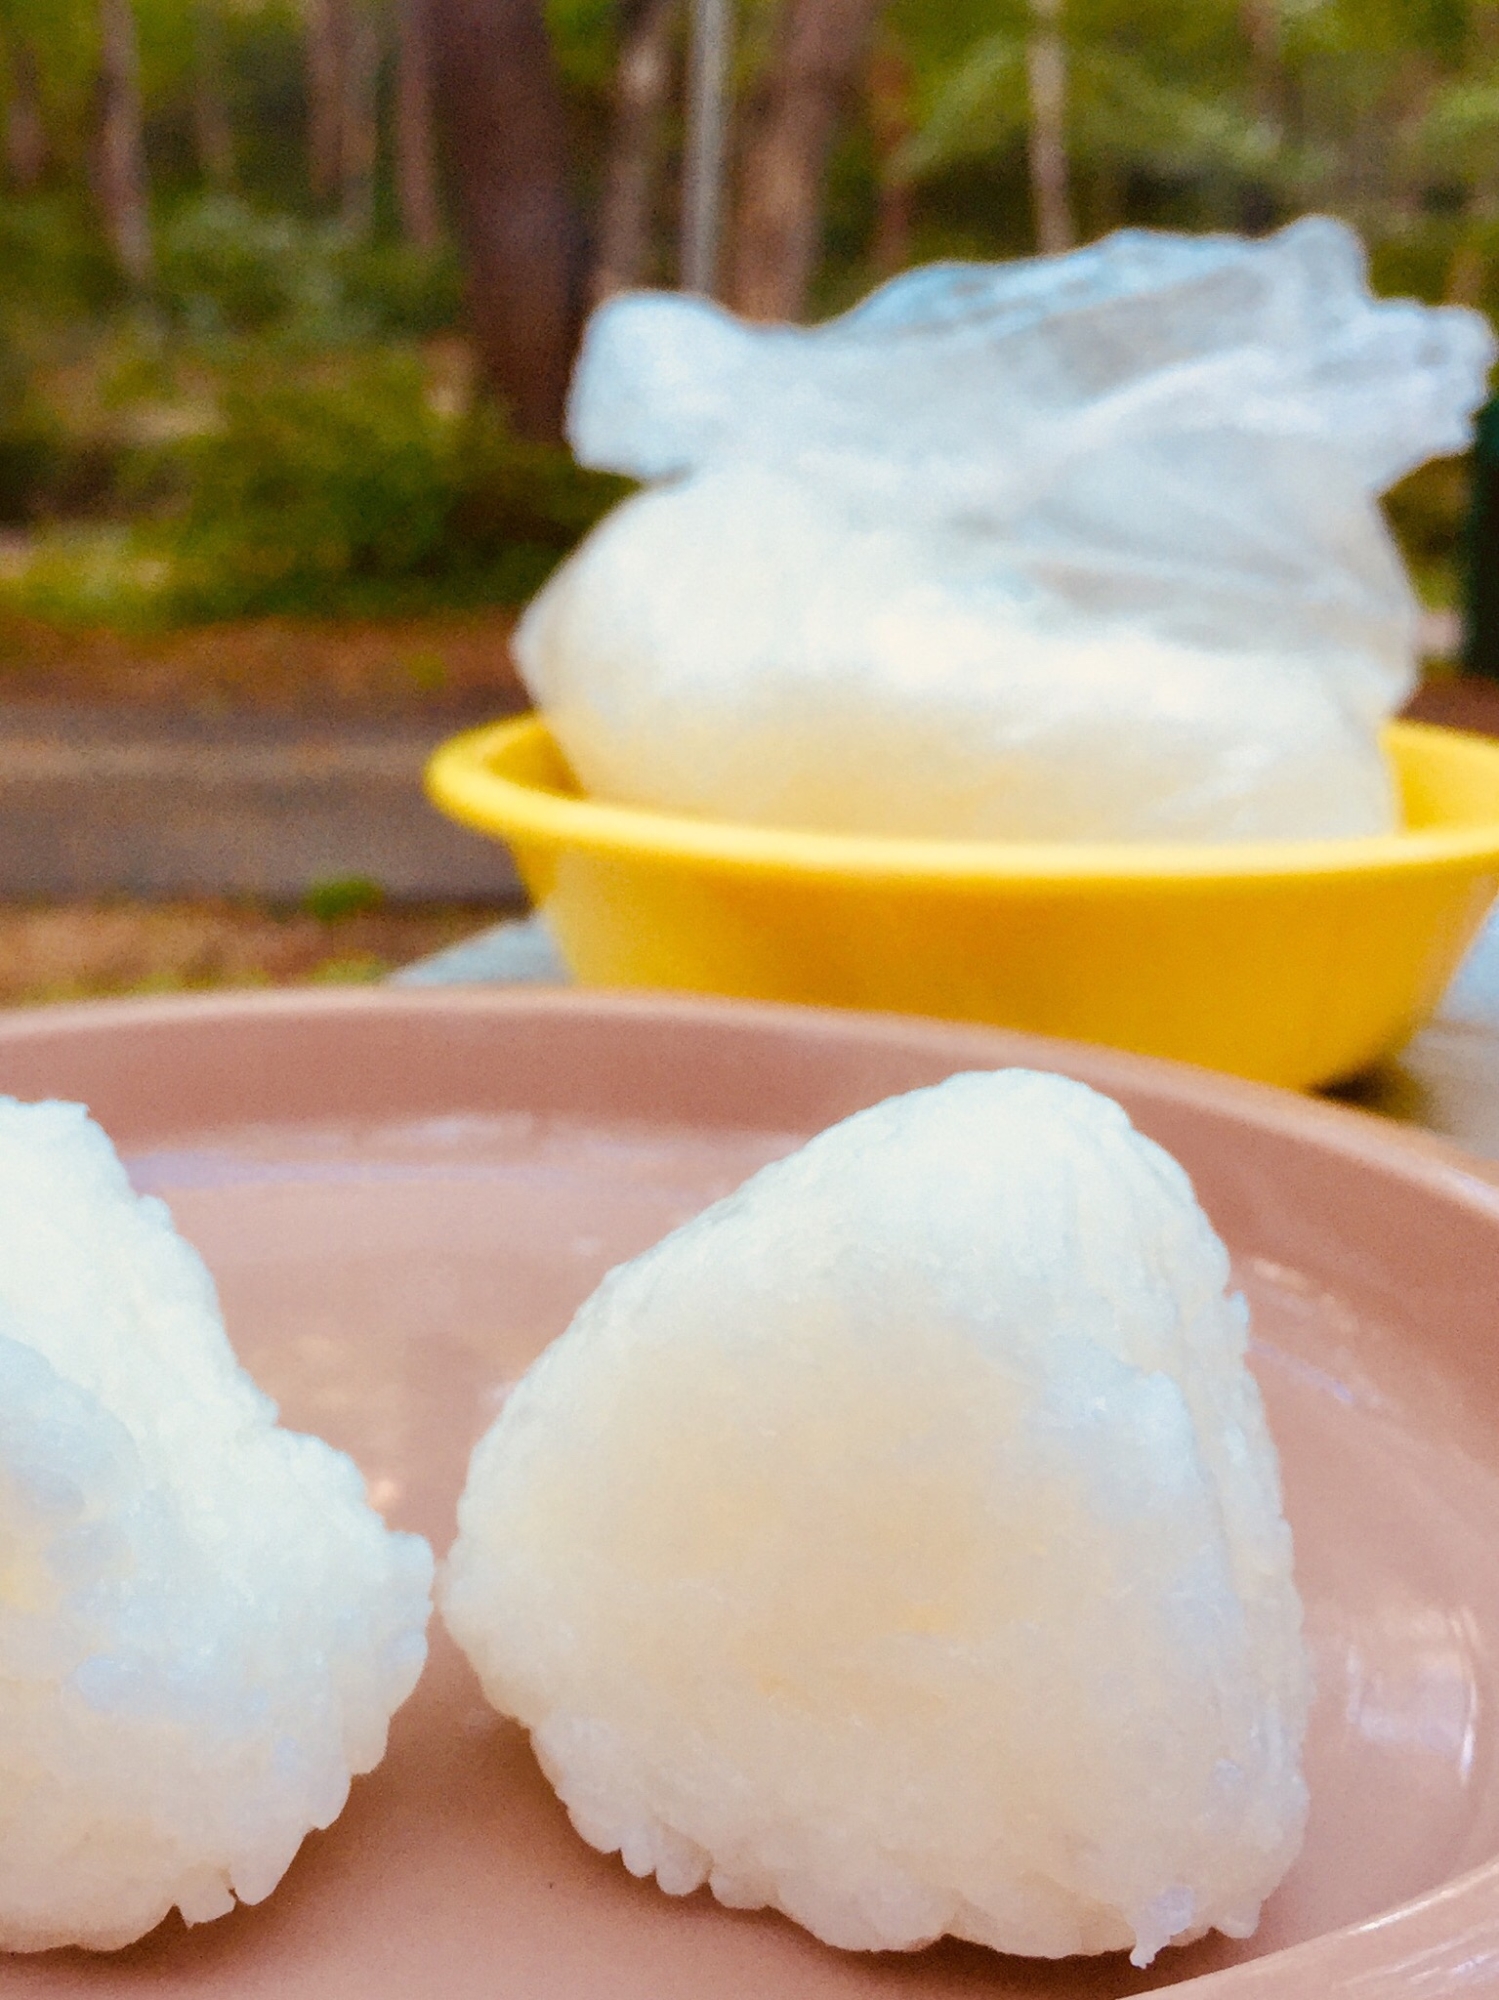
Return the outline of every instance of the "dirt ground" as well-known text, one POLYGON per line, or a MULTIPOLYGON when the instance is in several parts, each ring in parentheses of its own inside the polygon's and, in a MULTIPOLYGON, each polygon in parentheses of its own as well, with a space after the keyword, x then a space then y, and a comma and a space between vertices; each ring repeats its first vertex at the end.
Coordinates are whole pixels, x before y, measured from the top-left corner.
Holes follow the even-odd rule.
POLYGON ((242 710, 313 716, 502 713, 527 705, 507 650, 515 614, 501 610, 377 622, 322 622, 267 619, 149 634, 63 628, 0 612, 0 701, 32 698, 212 711, 242 710))
MULTIPOLYGON (((0 613, 0 702, 36 700, 202 713, 301 716, 329 721, 424 715, 475 719, 526 705, 507 652, 514 613, 501 611, 363 623, 261 620, 153 634, 68 630, 0 613)), ((41 904, 0 903, 0 1006, 124 994, 376 979, 493 923, 502 912, 486 906, 430 905, 355 908, 339 916, 212 896, 150 902, 112 897, 41 904)))
POLYGON ((0 903, 0 1005, 11 1006, 127 994, 371 981, 494 923, 500 911, 476 906, 376 907, 333 916, 209 898, 153 903, 111 899, 29 905, 0 903))

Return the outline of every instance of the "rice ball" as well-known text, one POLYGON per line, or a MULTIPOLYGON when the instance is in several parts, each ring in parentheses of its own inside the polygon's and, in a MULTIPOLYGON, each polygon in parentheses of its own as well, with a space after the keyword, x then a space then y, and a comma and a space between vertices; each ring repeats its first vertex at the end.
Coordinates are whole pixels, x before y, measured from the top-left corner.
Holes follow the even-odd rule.
POLYGON ((526 683, 586 792, 617 804, 818 832, 996 841, 1239 841, 1370 837, 1399 825, 1396 786, 1377 734, 1389 708, 1351 697, 1325 659, 1270 638, 1232 650, 1182 642, 1137 621, 1042 620, 1011 591, 979 578, 933 580, 937 559, 907 524, 849 521, 797 480, 760 470, 719 472, 631 497, 592 532, 525 612, 514 645, 526 683))
POLYGON ((136 1197, 108 1140, 78 1104, 0 1102, 0 1948, 118 1947, 151 1930, 175 1905, 190 1924, 263 1899, 276 1885, 308 1831, 337 1817, 355 1774, 382 1759, 390 1716, 412 1690, 425 1659, 432 1562, 424 1540, 390 1532, 368 1504, 355 1464, 320 1440, 278 1429, 275 1409, 234 1360, 208 1272, 158 1200, 136 1197))
POLYGON ((917 1948, 945 1933, 1044 1958, 1128 1948, 1136 1964, 1212 1928, 1245 1937, 1300 1846, 1308 1801, 1299 1765, 1310 1687, 1275 1452, 1246 1360, 1247 1310, 1227 1289, 1229 1261, 1180 1167, 1105 1097, 1056 1076, 1013 1070, 960 1076, 850 1117, 612 1274, 517 1387, 474 1455, 443 1587, 444 1614, 497 1709, 520 1720, 582 1837, 678 1895, 705 1883, 731 1908, 776 1907, 834 1946, 917 1948))

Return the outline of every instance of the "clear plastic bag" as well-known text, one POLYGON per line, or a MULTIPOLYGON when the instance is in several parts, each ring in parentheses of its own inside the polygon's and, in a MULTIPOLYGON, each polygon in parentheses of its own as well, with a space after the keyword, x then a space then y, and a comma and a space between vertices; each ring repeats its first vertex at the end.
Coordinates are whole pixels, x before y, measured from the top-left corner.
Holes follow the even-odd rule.
POLYGON ((1396 806, 1377 731, 1414 682, 1417 606, 1376 497, 1426 457, 1464 448, 1495 346, 1486 320, 1470 311, 1372 299, 1357 238, 1339 222, 1310 217, 1263 241, 1125 232, 1071 255, 1000 265, 935 265, 896 279, 843 318, 812 329, 747 325, 701 299, 635 293, 606 304, 591 322, 573 388, 569 433, 580 460, 648 482, 596 529, 527 610, 516 644, 523 674, 587 789, 651 807, 806 828, 972 838, 1211 840, 1359 835, 1389 828, 1396 806))

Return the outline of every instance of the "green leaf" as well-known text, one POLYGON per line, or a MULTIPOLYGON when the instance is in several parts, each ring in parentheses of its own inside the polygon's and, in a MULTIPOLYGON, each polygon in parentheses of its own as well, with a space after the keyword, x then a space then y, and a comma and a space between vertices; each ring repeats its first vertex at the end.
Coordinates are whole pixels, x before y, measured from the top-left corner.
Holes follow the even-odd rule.
POLYGON ((1024 133, 1028 112, 1024 38, 1003 32, 990 35, 975 45, 937 93, 920 128, 897 156, 897 171, 915 180, 959 160, 1002 150, 1024 133))

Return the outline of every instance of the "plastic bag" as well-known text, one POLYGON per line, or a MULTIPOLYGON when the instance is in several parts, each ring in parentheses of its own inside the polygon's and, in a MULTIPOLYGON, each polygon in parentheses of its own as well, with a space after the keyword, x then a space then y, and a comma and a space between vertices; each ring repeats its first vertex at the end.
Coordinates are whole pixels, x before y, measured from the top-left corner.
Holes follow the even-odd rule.
POLYGON ((1126 232, 1069 255, 1000 265, 935 265, 896 279, 844 317, 812 329, 744 324, 705 301, 665 294, 625 294, 594 315, 573 385, 569 433, 581 461, 650 482, 595 529, 528 609, 516 641, 522 672, 586 790, 619 801, 743 821, 858 832, 1009 839, 1237 840, 1370 834, 1393 826, 1397 807, 1377 732, 1414 684, 1417 606, 1376 496, 1426 457, 1464 448, 1495 344, 1478 313, 1371 298, 1358 239, 1337 221, 1310 217, 1263 241, 1126 232))

